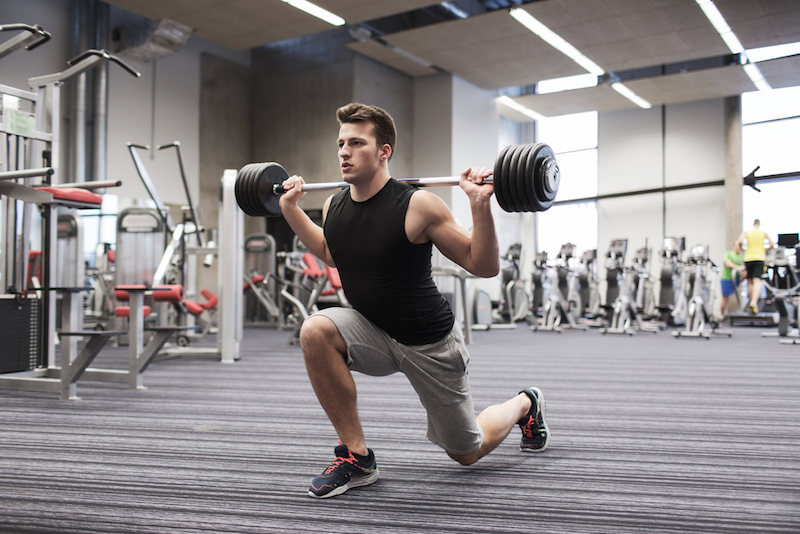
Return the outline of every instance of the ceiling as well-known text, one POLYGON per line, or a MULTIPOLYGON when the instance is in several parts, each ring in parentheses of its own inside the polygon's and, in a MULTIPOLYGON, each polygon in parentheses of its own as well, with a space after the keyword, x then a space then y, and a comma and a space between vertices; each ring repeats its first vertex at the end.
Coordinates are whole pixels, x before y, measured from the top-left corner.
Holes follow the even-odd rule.
MULTIPOLYGON (((740 65, 719 64, 695 69, 696 60, 725 57, 730 51, 694 0, 540 0, 524 3, 522 7, 606 71, 629 73, 625 85, 653 105, 697 101, 741 94, 756 89, 740 65), (669 66, 665 75, 647 68, 669 66)), ((487 90, 530 85, 542 80, 587 73, 581 67, 522 26, 502 8, 463 18, 390 32, 362 42, 355 39, 347 47, 415 77, 446 71, 487 90), (409 60, 409 54, 423 61, 409 60)), ((105 0, 111 4, 154 20, 167 18, 192 27, 197 36, 235 50, 243 50, 332 29, 330 25, 300 11, 279 0, 105 0)), ((800 0, 715 0, 716 5, 746 50, 800 41, 800 0)), ((542 95, 522 93, 514 100, 546 116, 592 110, 609 111, 636 108, 634 104, 604 84, 591 88, 542 95)), ((435 0, 315 0, 316 4, 344 18, 351 26, 401 14, 400 20, 412 18, 409 12, 436 4, 435 0)), ((800 55, 756 64, 773 88, 800 85, 800 55)), ((515 0, 488 0, 481 5, 516 4, 515 0)), ((454 5, 480 4, 475 0, 455 0, 454 5)))

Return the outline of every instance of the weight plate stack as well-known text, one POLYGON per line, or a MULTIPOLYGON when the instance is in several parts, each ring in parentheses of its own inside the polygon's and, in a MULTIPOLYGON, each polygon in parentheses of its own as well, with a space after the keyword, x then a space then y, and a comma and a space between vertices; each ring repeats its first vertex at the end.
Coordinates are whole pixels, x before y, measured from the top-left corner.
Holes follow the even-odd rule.
POLYGON ((513 212, 521 212, 521 207, 516 189, 516 183, 518 180, 517 169, 519 158, 525 147, 525 145, 517 145, 512 149, 507 173, 504 178, 505 191, 507 192, 506 197, 511 207, 513 212))
POLYGON ((501 208, 506 211, 511 211, 510 207, 505 198, 505 190, 503 182, 504 172, 505 174, 504 168, 507 168, 508 163, 507 156, 510 150, 513 146, 509 145, 503 149, 496 160, 493 175, 493 181, 495 194, 498 202, 501 208))
POLYGON ((536 145, 527 144, 522 147, 517 164, 516 169, 514 184, 518 204, 521 212, 530 211, 529 207, 531 203, 528 197, 526 183, 530 182, 529 161, 529 155, 536 145))

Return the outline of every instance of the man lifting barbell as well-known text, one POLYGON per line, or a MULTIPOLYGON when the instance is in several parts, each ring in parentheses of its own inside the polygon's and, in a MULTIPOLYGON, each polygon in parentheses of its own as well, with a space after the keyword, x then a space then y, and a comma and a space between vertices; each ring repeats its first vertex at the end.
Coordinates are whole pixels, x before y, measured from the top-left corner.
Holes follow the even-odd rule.
MULTIPOLYGON (((356 389, 351 370, 378 377, 402 371, 416 390, 428 414, 427 437, 462 465, 472 464, 498 446, 518 423, 522 430, 521 451, 541 453, 547 446, 549 437, 542 391, 530 386, 506 402, 488 407, 475 416, 466 367, 469 357, 458 321, 431 278, 431 253, 433 244, 447 257, 478 277, 493 277, 499 272, 499 248, 489 201, 497 187, 504 189, 504 202, 513 197, 514 206, 529 210, 549 208, 531 205, 523 175, 526 169, 546 182, 554 198, 558 183, 558 169, 552 156, 545 166, 544 157, 531 158, 532 146, 508 151, 517 153, 515 159, 498 158, 498 164, 506 170, 487 183, 493 171, 479 166, 463 171, 458 182, 469 198, 474 225, 471 234, 457 225, 448 207, 438 196, 391 178, 387 166, 395 148, 396 132, 393 119, 381 108, 351 103, 336 111, 340 126, 338 142, 341 174, 348 187, 328 198, 323 205, 323 227, 317 226, 297 204, 307 189, 302 178, 295 175, 283 181, 278 209, 307 248, 328 264, 338 268, 345 293, 353 308, 328 308, 306 319, 299 334, 308 376, 319 401, 338 434, 340 445, 335 448, 336 458, 325 471, 311 482, 308 492, 311 497, 328 498, 379 479, 374 452, 367 447, 357 408, 356 389)), ((245 172, 236 188, 239 205, 255 212, 279 191, 256 177, 260 172, 245 172)))

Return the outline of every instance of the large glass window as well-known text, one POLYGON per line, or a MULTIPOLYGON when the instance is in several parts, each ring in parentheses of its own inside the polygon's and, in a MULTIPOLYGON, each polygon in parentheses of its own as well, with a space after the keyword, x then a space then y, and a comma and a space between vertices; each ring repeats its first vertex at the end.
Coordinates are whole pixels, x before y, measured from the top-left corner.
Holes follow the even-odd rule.
MULTIPOLYGON (((549 118, 540 121, 538 125, 538 139, 550 145, 556 155, 562 175, 562 179, 557 198, 558 201, 597 196, 598 185, 598 112, 589 112, 549 118)), ((555 258, 563 244, 572 243, 576 245, 576 254, 580 255, 583 251, 597 248, 597 236, 598 232, 596 201, 552 207, 547 211, 537 214, 538 219, 537 230, 538 250, 547 252, 550 259, 555 258)))
MULTIPOLYGON (((800 87, 784 88, 742 94, 742 111, 743 129, 742 134, 743 170, 746 175, 757 167, 756 176, 765 176, 796 173, 800 174, 800 87)), ((800 232, 797 201, 800 197, 800 178, 787 181, 757 183, 759 192, 747 187, 743 190, 743 228, 749 229, 754 219, 760 219, 762 228, 775 240, 777 234, 800 232)))

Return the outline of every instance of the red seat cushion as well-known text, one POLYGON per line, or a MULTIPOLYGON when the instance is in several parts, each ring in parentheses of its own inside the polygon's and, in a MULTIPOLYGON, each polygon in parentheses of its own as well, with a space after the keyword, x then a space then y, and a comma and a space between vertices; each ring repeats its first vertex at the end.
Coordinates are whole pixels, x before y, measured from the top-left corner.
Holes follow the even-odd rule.
POLYGON ((120 285, 116 286, 115 291, 115 296, 116 300, 121 301, 129 301, 129 295, 128 290, 145 290, 146 286, 143 284, 128 284, 126 285, 120 285))
POLYGON ((203 308, 209 310, 217 307, 218 301, 218 296, 203 288, 201 291, 202 295, 208 300, 202 304, 203 308))
MULTIPOLYGON (((115 308, 115 316, 120 317, 129 317, 130 313, 130 306, 120 306, 115 308)), ((151 313, 151 307, 144 304, 143 309, 143 316, 148 317, 151 313)))
POLYGON ((183 286, 179 284, 173 284, 171 285, 161 285, 154 287, 153 296, 153 300, 156 301, 181 302, 184 296, 183 290, 183 286))
POLYGON ((328 279, 330 284, 334 289, 338 289, 342 288, 342 284, 338 270, 334 267, 326 265, 326 271, 328 275, 328 279))
POLYGON ((324 272, 320 268, 319 264, 316 258, 313 254, 309 253, 305 253, 303 256, 304 263, 306 264, 306 268, 302 272, 303 275, 307 275, 314 278, 318 278, 323 276, 324 272))
MULTIPOLYGON (((250 279, 250 282, 254 285, 256 285, 261 282, 265 279, 265 276, 261 275, 257 275, 250 279)), ((250 287, 250 285, 246 281, 243 285, 243 291, 247 291, 250 287)))
POLYGON ((82 188, 68 188, 40 187, 36 187, 36 189, 52 194, 54 198, 101 205, 103 196, 82 188))
POLYGON ((199 315, 203 312, 205 308, 199 304, 188 300, 183 300, 184 304, 185 304, 188 311, 194 315, 199 315))

